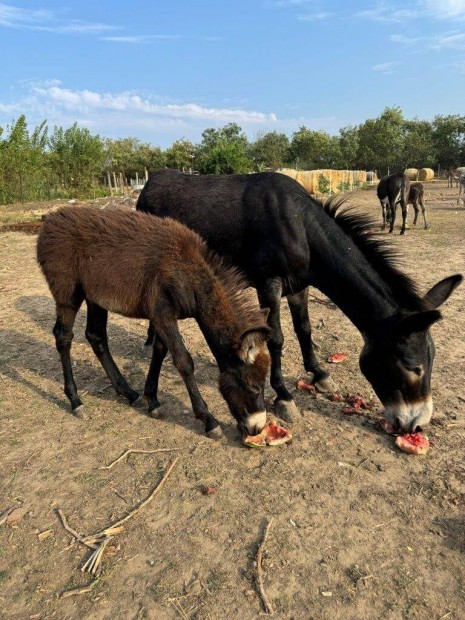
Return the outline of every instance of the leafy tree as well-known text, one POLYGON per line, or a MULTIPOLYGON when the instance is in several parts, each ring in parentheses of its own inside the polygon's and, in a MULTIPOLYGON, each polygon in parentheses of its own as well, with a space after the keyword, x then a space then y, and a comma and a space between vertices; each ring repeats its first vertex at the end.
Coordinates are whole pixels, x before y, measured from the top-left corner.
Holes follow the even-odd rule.
POLYGON ((46 161, 45 148, 47 140, 47 126, 44 120, 33 132, 31 136, 29 134, 25 115, 22 115, 7 128, 7 135, 0 143, 0 167, 1 171, 0 184, 1 197, 3 202, 12 202, 16 200, 22 201, 40 198, 45 180, 45 167, 46 161))
POLYGON ((61 185, 67 189, 71 189, 74 195, 78 195, 89 190, 92 186, 94 177, 100 174, 105 164, 105 151, 103 142, 98 135, 92 135, 87 128, 79 128, 75 122, 71 127, 65 130, 60 127, 55 126, 49 142, 51 166, 61 185))
POLYGON ((358 134, 359 138, 358 159, 359 164, 365 169, 375 168, 379 174, 384 174, 388 171, 401 170, 405 169, 405 162, 403 157, 404 149, 404 120, 402 112, 399 107, 390 108, 386 107, 382 114, 374 119, 369 119, 359 126, 358 134))
POLYGON ((298 131, 293 134, 290 147, 290 151, 291 161, 295 161, 295 167, 302 169, 316 169, 330 167, 334 165, 340 156, 338 151, 339 149, 337 138, 331 137, 327 132, 311 130, 304 126, 301 126, 298 131))
POLYGON ((404 126, 404 140, 403 157, 406 167, 411 167, 418 168, 434 166, 437 158, 433 141, 432 127, 430 122, 417 119, 410 121, 405 121, 404 126))
POLYGON ((141 177, 146 169, 152 171, 163 168, 165 163, 165 158, 163 153, 159 147, 152 147, 147 143, 142 143, 138 138, 132 137, 113 140, 109 139, 105 140, 105 157, 106 161, 105 168, 109 171, 114 171, 122 174, 125 179, 129 177, 134 178, 138 173, 141 177))
POLYGON ((255 163, 255 168, 262 167, 267 167, 275 170, 283 167, 284 162, 288 160, 290 143, 288 138, 284 133, 274 132, 263 133, 259 134, 257 138, 251 147, 251 156, 255 163))
POLYGON ((193 164, 196 153, 196 150, 194 146, 189 140, 181 139, 182 140, 175 141, 172 146, 165 151, 165 163, 167 167, 174 168, 184 171, 193 168, 193 164))
POLYGON ((450 168, 465 165, 465 116, 455 115, 442 116, 438 115, 433 119, 432 126, 432 139, 437 155, 438 163, 444 168, 450 168))
POLYGON ((199 171, 206 174, 223 174, 244 173, 250 171, 252 167, 252 162, 248 154, 249 148, 249 144, 246 136, 242 133, 242 129, 236 123, 231 123, 220 129, 209 128, 202 133, 202 142, 197 150, 196 160, 199 171))
POLYGON ((357 159, 359 147, 359 129, 355 126, 346 126, 348 127, 341 128, 339 132, 339 142, 340 162, 341 168, 350 170, 358 168, 358 161, 357 159))

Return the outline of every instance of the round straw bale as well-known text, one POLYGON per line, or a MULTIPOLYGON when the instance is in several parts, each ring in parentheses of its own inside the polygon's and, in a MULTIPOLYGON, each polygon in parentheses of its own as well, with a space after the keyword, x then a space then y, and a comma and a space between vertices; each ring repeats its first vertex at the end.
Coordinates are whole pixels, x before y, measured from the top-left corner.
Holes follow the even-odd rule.
POLYGON ((407 168, 404 172, 404 173, 410 181, 418 181, 419 176, 418 178, 419 173, 418 169, 414 168, 407 168))
POLYGON ((283 168, 283 169, 276 171, 290 177, 295 180, 297 180, 296 179, 298 172, 297 170, 289 168, 283 168))
POLYGON ((419 170, 418 179, 418 180, 423 182, 427 181, 431 181, 434 177, 434 170, 430 168, 423 168, 419 170))

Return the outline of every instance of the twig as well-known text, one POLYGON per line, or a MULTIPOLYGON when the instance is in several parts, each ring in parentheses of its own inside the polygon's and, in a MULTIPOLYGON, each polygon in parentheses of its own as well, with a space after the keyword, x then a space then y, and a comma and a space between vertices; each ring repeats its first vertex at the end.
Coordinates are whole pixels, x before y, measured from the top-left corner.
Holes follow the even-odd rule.
POLYGON ((124 517, 115 523, 101 531, 85 538, 81 542, 87 544, 90 542, 94 542, 101 538, 105 538, 110 535, 116 533, 114 530, 130 519, 143 507, 150 502, 162 487, 171 473, 180 458, 178 456, 171 464, 163 477, 156 487, 152 491, 148 497, 144 500, 133 510, 124 517))
POLYGON ((110 536, 107 538, 105 538, 95 551, 91 555, 81 568, 81 572, 88 572, 95 576, 98 575, 103 554, 106 547, 110 541, 112 537, 110 536))
POLYGON ((97 584, 100 580, 99 576, 87 586, 65 591, 61 594, 60 598, 64 598, 76 595, 84 594, 89 592, 93 590, 93 589, 97 584))
POLYGON ((87 541, 86 539, 68 525, 66 518, 62 511, 58 507, 57 511, 56 511, 62 522, 63 527, 75 538, 80 542, 88 547, 97 550, 98 546, 92 542, 87 541))
POLYGON ((165 452, 179 450, 179 448, 167 449, 163 449, 148 450, 138 449, 128 449, 116 459, 107 466, 102 466, 98 468, 105 471, 110 469, 119 462, 125 458, 128 454, 135 453, 151 454, 161 452, 165 452))
POLYGON ((274 613, 272 606, 266 594, 263 583, 262 572, 262 557, 266 543, 270 527, 273 521, 272 517, 268 522, 266 526, 264 534, 263 539, 258 549, 256 561, 257 568, 257 572, 256 579, 259 592, 263 604, 266 612, 271 615, 274 613))

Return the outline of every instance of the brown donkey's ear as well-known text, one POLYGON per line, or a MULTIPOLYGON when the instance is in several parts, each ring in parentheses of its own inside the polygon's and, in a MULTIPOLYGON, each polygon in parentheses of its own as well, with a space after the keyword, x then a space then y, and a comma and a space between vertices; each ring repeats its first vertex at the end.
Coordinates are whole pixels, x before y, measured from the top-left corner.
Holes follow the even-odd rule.
POLYGON ((261 349, 261 345, 268 339, 271 333, 271 329, 267 326, 261 326, 263 327, 250 329, 246 331, 241 335, 239 347, 237 353, 240 359, 245 362, 250 364, 254 363, 254 361, 261 349))

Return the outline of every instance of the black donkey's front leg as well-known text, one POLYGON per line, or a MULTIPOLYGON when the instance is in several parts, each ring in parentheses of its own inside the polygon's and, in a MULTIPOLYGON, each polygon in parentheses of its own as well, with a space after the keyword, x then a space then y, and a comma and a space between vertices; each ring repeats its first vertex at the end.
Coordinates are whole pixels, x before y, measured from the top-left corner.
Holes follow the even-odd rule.
POLYGON ((320 364, 314 353, 308 309, 308 287, 299 293, 292 295, 288 295, 287 298, 292 318, 294 329, 300 345, 305 370, 313 374, 313 383, 318 390, 322 392, 333 391, 336 387, 329 374, 320 364))
POLYGON ((271 329, 271 335, 267 343, 271 359, 271 367, 270 382, 277 395, 274 402, 277 416, 288 421, 292 421, 294 415, 298 410, 291 394, 286 387, 282 373, 281 361, 284 338, 280 322, 280 307, 282 292, 282 282, 280 278, 274 278, 268 280, 262 285, 257 290, 260 302, 262 308, 269 308, 268 324, 271 329))

